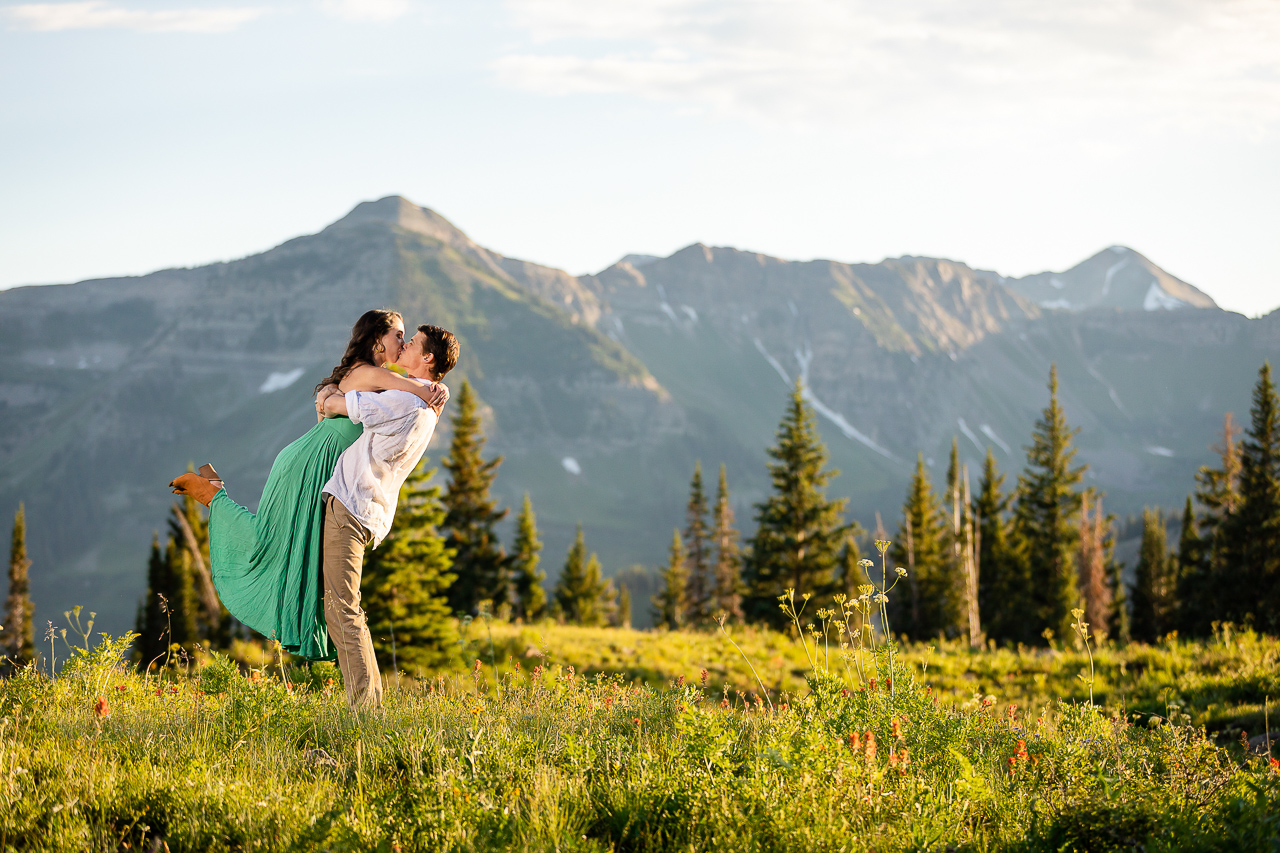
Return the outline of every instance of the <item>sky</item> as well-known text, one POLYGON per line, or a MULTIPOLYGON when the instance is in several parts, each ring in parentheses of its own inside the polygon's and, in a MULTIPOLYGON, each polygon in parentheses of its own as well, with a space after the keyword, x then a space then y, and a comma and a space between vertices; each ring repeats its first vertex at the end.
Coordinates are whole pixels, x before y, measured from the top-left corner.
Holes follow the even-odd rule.
POLYGON ((1011 276, 1068 268, 1110 244, 1128 245, 1235 311, 1257 316, 1280 306, 1280 7, 1276 0, 894 0, 465 0, 259 0, 0 2, 0 287, 129 274, 235 259, 321 229, 362 201, 397 193, 435 210, 493 251, 580 273, 600 271, 627 253, 666 255, 697 241, 791 258, 873 262, 903 255, 946 257, 1011 276))

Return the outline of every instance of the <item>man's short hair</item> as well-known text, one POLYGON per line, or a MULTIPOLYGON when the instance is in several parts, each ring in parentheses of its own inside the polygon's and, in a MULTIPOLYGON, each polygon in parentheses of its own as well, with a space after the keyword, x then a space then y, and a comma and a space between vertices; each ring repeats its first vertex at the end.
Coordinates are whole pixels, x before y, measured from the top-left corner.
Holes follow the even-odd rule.
POLYGON ((440 327, 432 325, 420 325, 417 330, 424 334, 423 352, 424 356, 431 353, 434 357, 434 371, 436 380, 441 379, 456 366, 460 350, 459 344, 454 334, 440 327))

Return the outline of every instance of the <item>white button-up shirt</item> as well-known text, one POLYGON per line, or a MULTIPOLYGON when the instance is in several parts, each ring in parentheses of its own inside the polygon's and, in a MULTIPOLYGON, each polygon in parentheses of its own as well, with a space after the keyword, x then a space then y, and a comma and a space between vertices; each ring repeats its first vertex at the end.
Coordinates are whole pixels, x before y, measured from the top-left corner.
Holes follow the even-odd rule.
POLYGON ((363 434, 340 455, 333 475, 321 492, 334 496, 372 535, 375 548, 390 531, 402 485, 421 459, 437 424, 437 415, 418 397, 408 392, 391 390, 380 392, 346 392, 345 398, 348 415, 353 422, 363 424, 363 434))

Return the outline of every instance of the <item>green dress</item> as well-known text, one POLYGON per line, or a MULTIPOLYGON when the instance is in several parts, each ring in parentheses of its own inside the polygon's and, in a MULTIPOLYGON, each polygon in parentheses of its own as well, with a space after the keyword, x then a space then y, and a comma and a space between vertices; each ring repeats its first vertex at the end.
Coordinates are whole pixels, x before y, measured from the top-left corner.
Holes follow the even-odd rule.
POLYGON ((266 637, 278 640, 286 651, 312 660, 334 659, 324 615, 321 554, 323 515, 321 490, 332 475, 341 453, 356 440, 364 429, 343 416, 323 420, 280 452, 272 465, 256 515, 235 502, 221 489, 211 502, 208 528, 212 580, 224 605, 235 618, 266 637))

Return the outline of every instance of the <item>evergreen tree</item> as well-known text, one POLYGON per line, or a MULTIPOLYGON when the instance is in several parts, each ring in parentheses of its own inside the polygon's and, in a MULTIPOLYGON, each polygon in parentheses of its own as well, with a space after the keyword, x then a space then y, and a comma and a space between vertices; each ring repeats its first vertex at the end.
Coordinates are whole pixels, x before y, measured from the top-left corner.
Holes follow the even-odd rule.
POLYGON ((1077 563, 1079 575, 1078 583, 1080 595, 1083 600, 1084 620, 1089 626, 1090 633, 1105 638, 1110 633, 1108 624, 1113 607, 1113 593, 1111 583, 1112 570, 1110 566, 1113 544, 1110 519, 1104 512, 1101 497, 1088 489, 1082 496, 1080 527, 1080 545, 1077 563))
POLYGON ((1158 509, 1146 508, 1143 515, 1143 530, 1135 581, 1132 594, 1131 636, 1135 640, 1152 644, 1170 630, 1173 613, 1174 594, 1171 561, 1168 551, 1167 530, 1163 513, 1158 509))
POLYGON ((1202 466, 1196 474, 1197 486, 1194 498, 1202 510, 1196 521, 1200 540, 1197 547, 1188 551, 1178 588, 1180 601, 1184 603, 1179 621, 1180 629, 1192 635, 1208 635, 1213 621, 1227 618, 1229 591, 1232 585, 1227 564, 1230 547, 1228 522, 1240 507, 1240 479, 1241 463, 1240 448, 1237 438, 1240 430, 1235 426, 1232 412, 1224 415, 1222 441, 1212 448, 1219 454, 1221 467, 1202 466))
POLYGON ((948 527, 945 523, 943 513, 920 453, 903 508, 903 520, 890 551, 890 568, 900 564, 908 570, 908 595, 890 597, 890 621, 895 629, 915 640, 926 640, 942 634, 955 636, 960 628, 963 587, 957 586, 958 574, 953 570, 948 545, 948 527))
POLYGON ((686 623, 687 584, 689 575, 687 557, 679 531, 674 530, 668 562, 662 573, 662 589, 652 600, 655 611, 655 623, 673 630, 683 627, 686 623))
POLYGON ((446 546, 455 552, 453 570, 457 578, 449 592, 449 603, 453 610, 471 614, 482 601, 490 601, 495 611, 511 602, 510 563, 493 527, 507 515, 506 509, 497 509, 497 502, 489 493, 502 457, 484 461, 481 454, 485 443, 476 395, 468 382, 464 380, 457 397, 449 455, 442 463, 451 476, 443 501, 446 511, 443 528, 446 532, 446 546))
POLYGON ((741 558, 737 531, 734 527, 734 514, 730 501, 725 467, 721 464, 716 499, 712 514, 712 540, 715 546, 715 556, 712 568, 715 584, 714 594, 715 604, 711 615, 722 612, 732 618, 741 619, 743 615, 742 600, 744 591, 741 574, 741 558))
POLYGON ((601 579, 600 565, 597 556, 593 553, 587 556, 582 526, 579 524, 576 539, 568 551, 566 562, 555 587, 554 595, 557 611, 567 623, 588 626, 597 626, 605 623, 605 597, 609 589, 601 579))
POLYGON ((804 403, 802 382, 798 378, 790 402, 777 433, 777 445, 768 449, 772 494, 756 508, 757 530, 752 542, 747 568, 749 596, 744 605, 749 618, 782 628, 787 617, 778 609, 778 596, 790 587, 798 594, 828 595, 833 589, 833 574, 848 528, 842 521, 845 499, 831 500, 824 495, 827 484, 839 472, 825 469, 828 454, 821 440, 812 410, 804 403))
POLYGON ((200 628, 200 602, 197 594, 194 568, 191 554, 187 547, 170 537, 167 542, 164 555, 169 585, 166 605, 170 648, 176 645, 190 653, 201 639, 200 628))
POLYGON ((1178 631, 1191 636, 1198 633, 1198 626, 1211 620, 1212 616, 1200 591, 1208 589, 1207 562, 1205 551, 1205 541, 1201 534, 1192 496, 1187 495, 1181 521, 1176 561, 1177 569, 1174 580, 1176 599, 1174 623, 1178 631))
POLYGON ((539 568, 539 553, 542 548, 529 495, 525 493, 522 507, 517 520, 517 531, 512 554, 512 568, 515 596, 515 615, 527 621, 534 621, 546 614, 546 593, 542 584, 546 573, 539 568))
POLYGON ((1027 465, 1019 479, 1014 521, 1016 544, 1029 579, 1027 623, 1037 636, 1047 628, 1060 637, 1070 636, 1071 610, 1078 601, 1076 557, 1079 531, 1076 523, 1081 498, 1076 489, 1087 466, 1071 467, 1076 451, 1071 445, 1076 431, 1069 429, 1058 401, 1057 366, 1051 368, 1049 385, 1050 401, 1036 425, 1027 456, 1027 465))
POLYGON ((1111 574, 1110 584, 1112 597, 1112 607, 1106 623, 1109 630, 1109 635, 1122 645, 1129 643, 1131 639, 1129 600, 1125 583, 1123 579, 1124 564, 1112 561, 1110 566, 1111 574))
POLYGON ((710 617, 711 613, 714 579, 711 575, 710 558, 710 535, 707 523, 708 506, 703 486, 700 462, 696 462, 690 486, 690 493, 686 511, 686 526, 684 538, 688 577, 684 610, 689 624, 696 624, 710 617))
POLYGON ((419 675, 447 661, 455 635, 447 593, 456 577, 452 570, 452 553, 439 529, 446 516, 439 486, 428 485, 436 469, 426 470, 425 458, 407 479, 399 494, 394 527, 378 547, 366 551, 360 592, 377 658, 393 665, 396 670, 419 675))
POLYGON ((988 448, 984 462, 983 473, 973 511, 977 524, 979 581, 979 606, 987 635, 998 641, 1025 641, 1025 625, 1029 590, 1022 563, 1014 558, 1010 542, 1009 523, 1006 518, 1011 497, 1004 493, 1004 475, 1000 473, 993 452, 988 448))
POLYGON ((1239 508, 1224 521, 1224 575, 1217 581, 1226 596, 1225 618, 1252 623, 1261 630, 1274 632, 1280 629, 1280 406, 1269 363, 1264 363, 1254 390, 1251 411, 1251 424, 1240 447, 1239 508))
POLYGON ((632 607, 630 590, 625 582, 618 585, 618 598, 617 617, 615 623, 615 627, 630 629, 632 626, 632 607))
POLYGON ((3 632, 0 636, 0 653, 8 658, 11 669, 34 662, 36 658, 34 638, 34 609, 29 592, 29 570, 31 563, 27 556, 25 529, 25 506, 20 504, 14 519, 8 577, 8 589, 3 623, 3 632))

